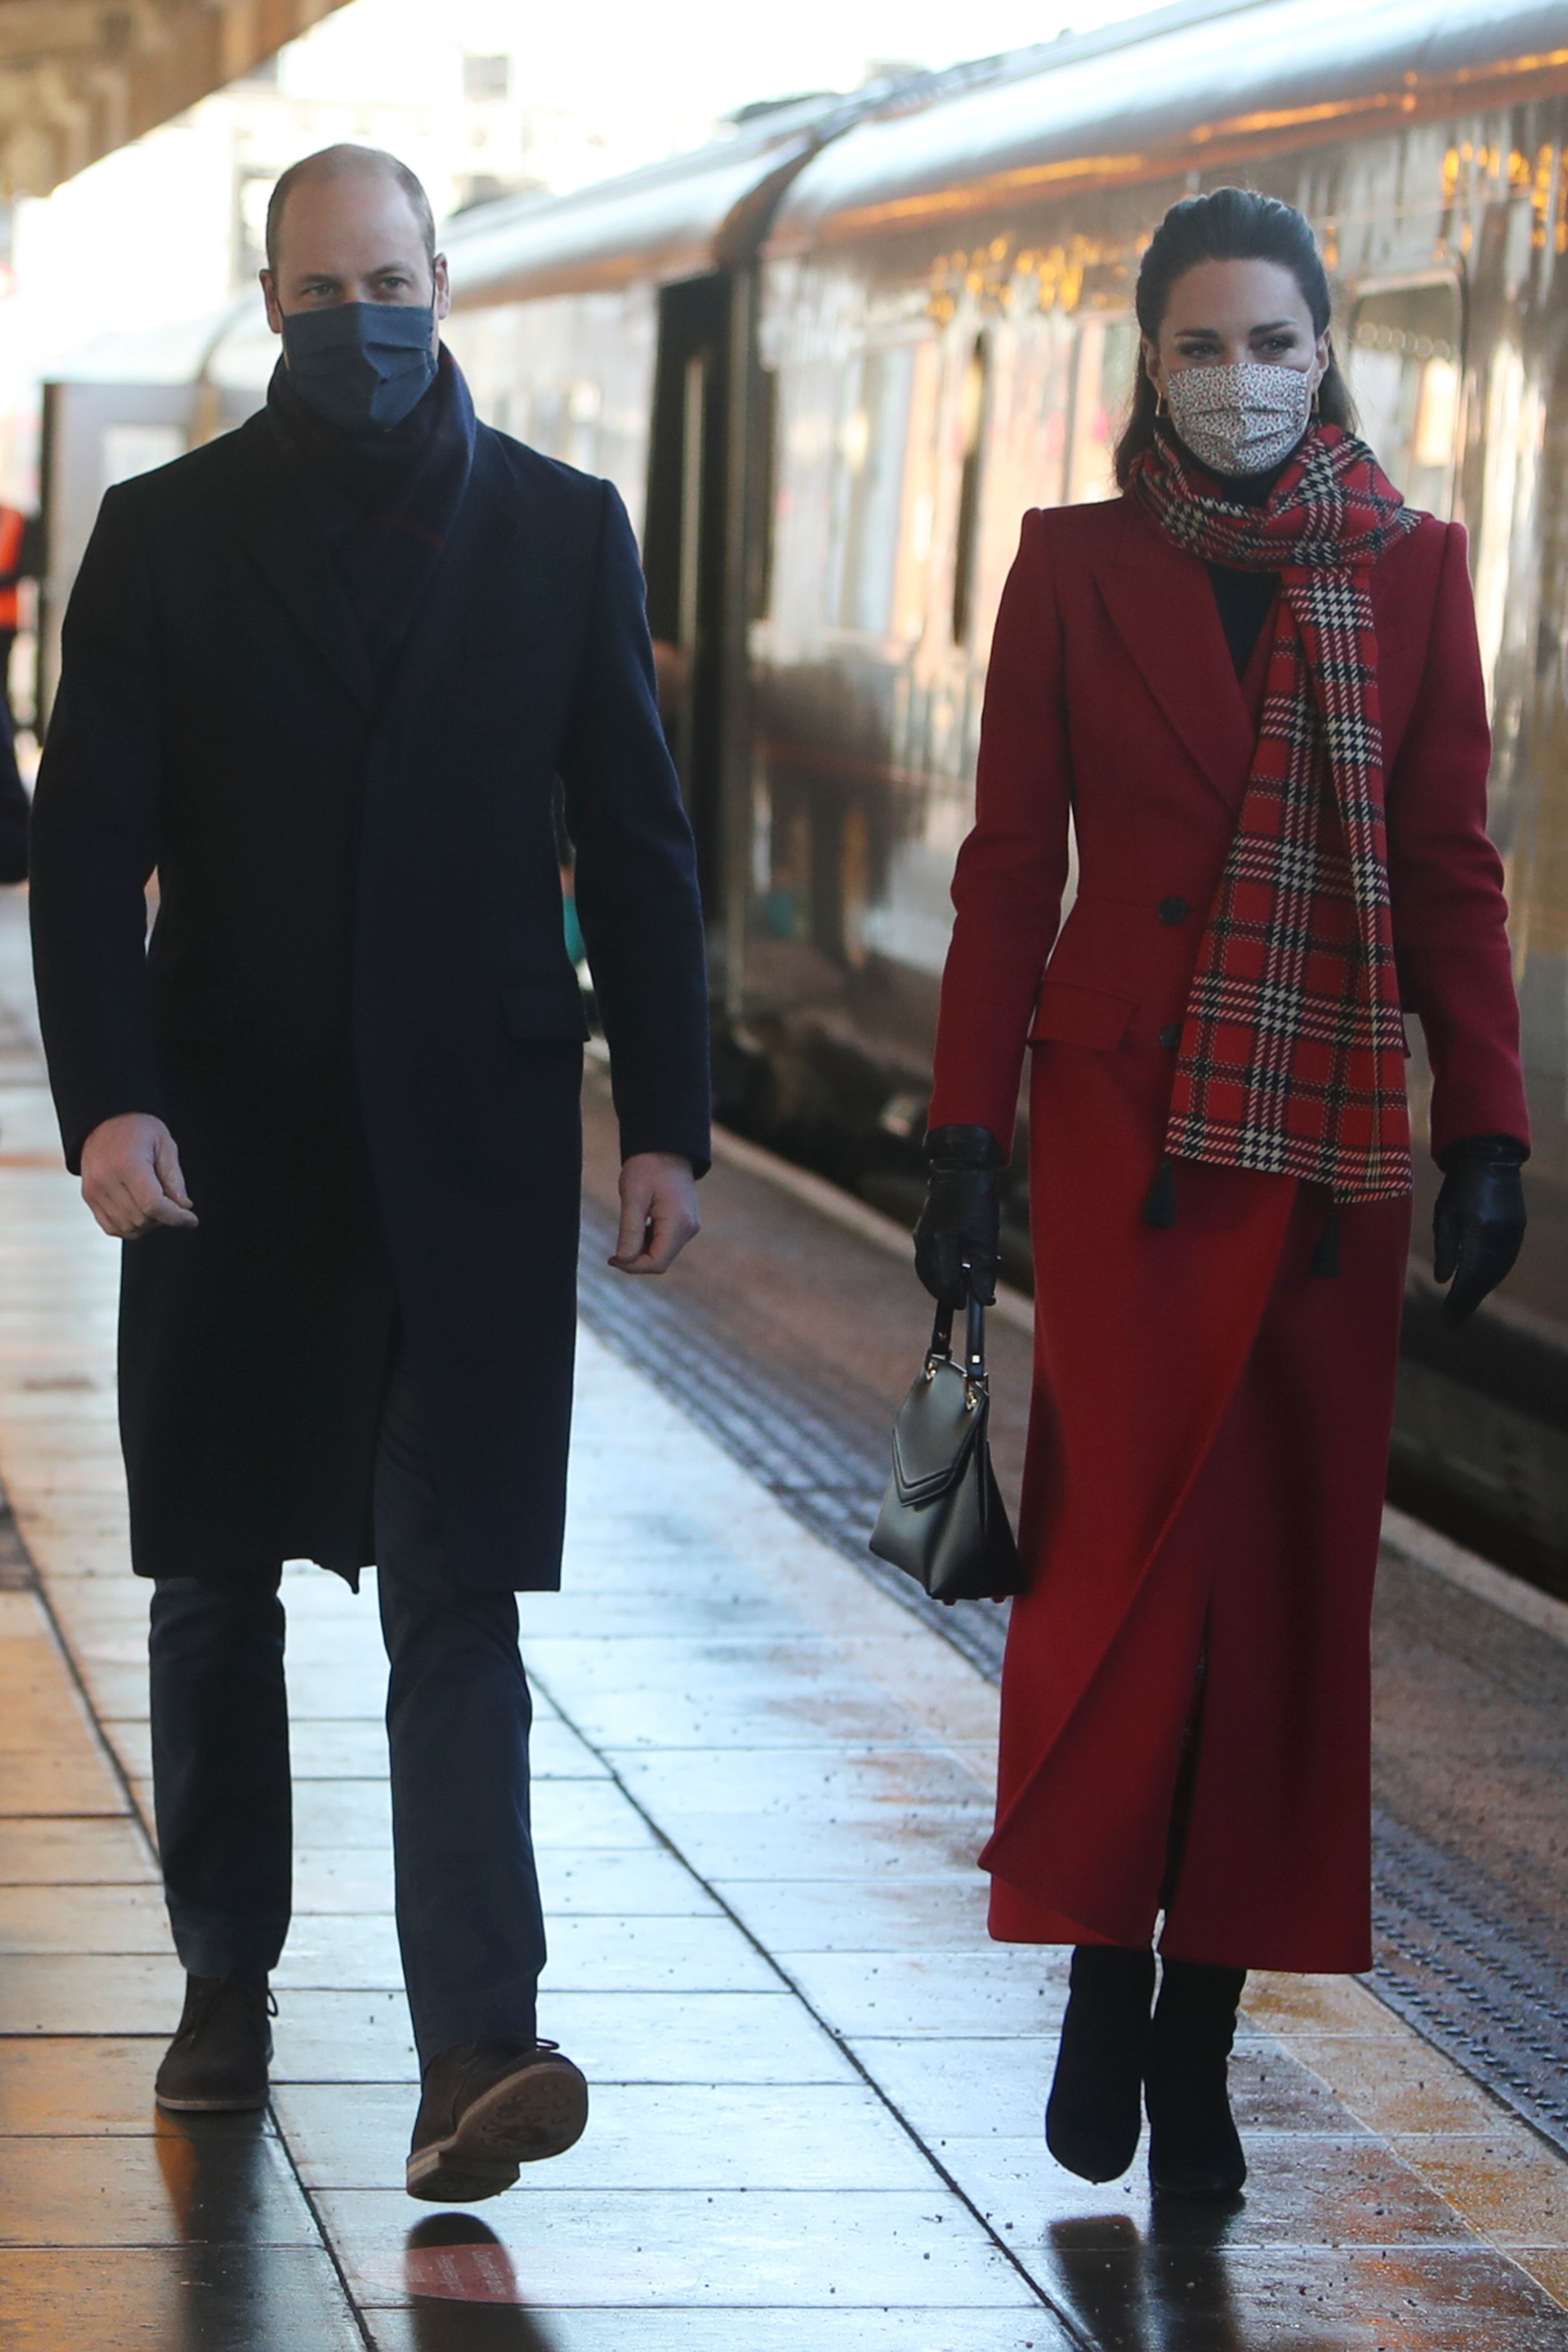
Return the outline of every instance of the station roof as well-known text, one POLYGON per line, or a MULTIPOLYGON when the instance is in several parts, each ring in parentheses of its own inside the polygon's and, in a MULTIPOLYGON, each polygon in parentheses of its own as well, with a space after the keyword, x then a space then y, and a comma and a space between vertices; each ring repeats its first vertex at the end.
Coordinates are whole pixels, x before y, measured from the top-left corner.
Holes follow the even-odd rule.
POLYGON ((1341 139, 1425 116, 1508 102, 1549 88, 1568 89, 1568 15, 1557 0, 1190 0, 1131 21, 1020 52, 980 85, 916 111, 867 116, 808 161, 783 198, 768 250, 785 252, 953 219, 1061 193, 1241 163, 1260 152, 1341 139))
POLYGON ((245 74, 339 5, 343 0, 0 0, 0 193, 45 195, 61 181, 245 74))

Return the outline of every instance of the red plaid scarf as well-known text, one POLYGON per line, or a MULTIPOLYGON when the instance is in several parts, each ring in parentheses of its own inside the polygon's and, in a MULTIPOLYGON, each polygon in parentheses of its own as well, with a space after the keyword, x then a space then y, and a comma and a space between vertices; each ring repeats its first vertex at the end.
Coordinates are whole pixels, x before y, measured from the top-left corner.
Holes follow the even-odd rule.
POLYGON ((1337 1202, 1406 1194, 1413 1185, 1404 1032, 1394 959, 1387 870, 1377 646, 1366 574, 1385 548, 1416 522, 1363 443, 1331 426, 1312 426, 1262 507, 1239 505, 1207 488, 1196 467, 1166 435, 1135 461, 1134 490, 1169 539, 1205 562, 1280 573, 1281 590, 1256 758, 1189 995, 1165 1142, 1170 1156, 1295 1177, 1330 1187, 1337 1202))

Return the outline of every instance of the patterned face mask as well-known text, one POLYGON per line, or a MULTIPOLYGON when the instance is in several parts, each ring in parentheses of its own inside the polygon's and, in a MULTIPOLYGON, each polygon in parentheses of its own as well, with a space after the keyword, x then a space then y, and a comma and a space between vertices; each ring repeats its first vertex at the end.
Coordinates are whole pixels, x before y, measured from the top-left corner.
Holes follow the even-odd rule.
POLYGON ((1254 362, 1200 365, 1172 372, 1166 394, 1172 425, 1186 448, 1203 464, 1220 475, 1242 477, 1262 473, 1283 462, 1302 437, 1310 418, 1312 392, 1307 373, 1294 367, 1254 362))

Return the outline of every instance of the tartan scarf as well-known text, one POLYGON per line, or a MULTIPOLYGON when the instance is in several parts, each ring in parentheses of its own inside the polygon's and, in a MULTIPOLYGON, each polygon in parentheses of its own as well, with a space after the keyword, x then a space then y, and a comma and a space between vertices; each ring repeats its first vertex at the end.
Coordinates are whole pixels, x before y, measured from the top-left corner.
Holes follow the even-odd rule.
POLYGON ((1299 1178, 1329 1187, 1336 1202, 1405 1195, 1413 1182, 1403 1023, 1394 956, 1387 866, 1377 647, 1367 572, 1384 550, 1416 522, 1363 443, 1331 425, 1312 425, 1260 508, 1228 499, 1167 431, 1134 461, 1133 491, 1170 541, 1207 563, 1279 573, 1281 587, 1257 752, 1188 998, 1165 1140, 1167 1156, 1299 1178))

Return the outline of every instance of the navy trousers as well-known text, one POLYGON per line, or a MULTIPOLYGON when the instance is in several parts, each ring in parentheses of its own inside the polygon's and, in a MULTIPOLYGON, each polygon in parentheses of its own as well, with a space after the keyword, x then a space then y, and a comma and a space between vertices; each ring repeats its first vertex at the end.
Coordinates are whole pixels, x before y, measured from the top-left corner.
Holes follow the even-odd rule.
MULTIPOLYGON (((473 2040, 531 2040, 545 1944, 530 1826, 528 1742, 531 1712, 512 1593, 467 1590, 447 1559, 409 1385, 395 1367, 379 1434, 374 1499, 378 1599, 390 1671, 387 1706, 398 1937, 420 2066, 445 2050, 473 2040)), ((150 1625, 151 1706, 156 1817, 167 1903, 176 1949, 187 1971, 208 1977, 261 1976, 276 1965, 290 1922, 291 1825, 284 1607, 276 1584, 233 1591, 182 1577, 155 1583, 150 1625)))

